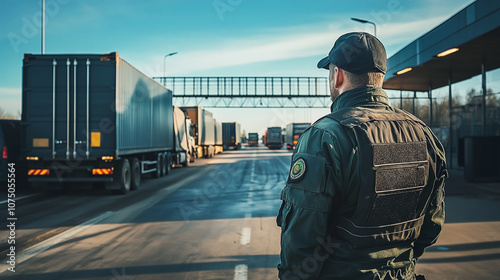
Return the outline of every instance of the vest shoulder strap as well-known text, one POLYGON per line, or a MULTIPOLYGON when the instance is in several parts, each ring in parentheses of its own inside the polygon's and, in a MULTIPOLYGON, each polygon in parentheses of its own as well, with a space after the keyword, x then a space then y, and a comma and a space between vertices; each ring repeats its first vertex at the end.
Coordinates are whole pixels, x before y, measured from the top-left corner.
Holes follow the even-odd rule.
POLYGON ((383 121, 399 121, 410 120, 423 126, 427 125, 422 121, 408 112, 397 108, 393 108, 394 111, 388 111, 382 112, 378 110, 376 111, 372 109, 368 108, 354 107, 348 107, 340 110, 327 115, 325 117, 335 120, 339 122, 343 125, 347 127, 352 127, 356 126, 372 121, 376 120, 383 121))

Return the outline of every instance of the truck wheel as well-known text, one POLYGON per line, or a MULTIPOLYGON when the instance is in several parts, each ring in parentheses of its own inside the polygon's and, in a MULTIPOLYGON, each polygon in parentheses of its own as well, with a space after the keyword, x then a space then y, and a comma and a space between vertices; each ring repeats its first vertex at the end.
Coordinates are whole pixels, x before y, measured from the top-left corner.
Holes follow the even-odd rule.
POLYGON ((164 175, 162 175, 162 157, 159 153, 156 159, 156 170, 157 171, 153 172, 153 178, 159 178, 164 175))
POLYGON ((165 154, 161 154, 161 174, 160 176, 162 177, 166 174, 167 170, 166 172, 167 167, 167 163, 165 154))
POLYGON ((140 187, 141 181, 141 169, 139 160, 137 158, 133 158, 132 162, 131 171, 131 190, 136 190, 140 187))
POLYGON ((118 193, 121 194, 126 194, 130 190, 131 182, 131 171, 129 162, 126 158, 124 160, 120 162, 115 175, 115 182, 119 187, 118 193))
POLYGON ((164 171, 163 175, 168 175, 170 173, 172 165, 170 155, 167 153, 166 152, 163 156, 164 162, 164 171))
POLYGON ((185 162, 182 163, 182 166, 185 167, 189 166, 190 158, 190 154, 186 152, 185 155, 186 155, 186 159, 185 162))

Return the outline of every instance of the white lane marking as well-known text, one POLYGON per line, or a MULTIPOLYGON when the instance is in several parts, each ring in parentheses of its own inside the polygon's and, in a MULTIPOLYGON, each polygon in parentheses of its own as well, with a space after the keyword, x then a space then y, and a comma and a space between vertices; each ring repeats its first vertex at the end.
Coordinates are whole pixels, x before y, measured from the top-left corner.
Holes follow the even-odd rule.
MULTIPOLYGON (((16 262, 16 266, 23 262, 59 243, 66 239, 67 239, 83 230, 87 229, 91 226, 96 224, 105 219, 113 214, 113 212, 109 211, 100 215, 85 222, 70 229, 52 237, 33 246, 23 251, 17 255, 16 262)), ((5 272, 11 265, 0 265, 0 273, 5 272)))
POLYGON ((239 264, 241 265, 237 265, 235 268, 234 280, 247 280, 248 268, 248 266, 244 264, 239 264))
POLYGON ((255 183, 254 179, 255 175, 255 159, 257 154, 255 153, 257 152, 254 152, 253 157, 251 171, 251 177, 250 182, 255 183))
POLYGON ((254 195, 253 190, 253 186, 249 186, 249 192, 247 202, 248 204, 253 205, 254 203, 252 199, 254 195))
MULTIPOLYGON (((14 198, 13 200, 17 201, 28 198, 40 195, 41 194, 30 194, 32 195, 28 195, 20 197, 14 198)), ((8 202, 8 200, 3 200, 5 201, 1 201, 0 204, 0 205, 8 202)))
POLYGON ((240 242, 241 245, 246 245, 250 244, 251 234, 251 228, 247 227, 243 228, 242 230, 240 242))

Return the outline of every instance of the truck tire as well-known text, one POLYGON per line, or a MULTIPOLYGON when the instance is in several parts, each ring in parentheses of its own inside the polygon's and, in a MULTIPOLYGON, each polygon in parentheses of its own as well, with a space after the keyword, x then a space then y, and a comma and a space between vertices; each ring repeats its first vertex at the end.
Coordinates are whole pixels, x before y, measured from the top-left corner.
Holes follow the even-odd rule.
POLYGON ((189 161, 191 162, 195 162, 196 157, 195 155, 195 151, 191 151, 193 152, 189 153, 189 161))
POLYGON ((120 194, 126 194, 130 190, 131 182, 131 170, 130 165, 128 159, 123 159, 118 165, 117 171, 115 174, 115 182, 119 187, 118 191, 116 191, 120 194))
POLYGON ((156 166, 156 171, 154 172, 152 172, 152 177, 155 178, 160 178, 162 175, 162 155, 160 154, 157 155, 156 166))
POLYGON ((139 160, 137 158, 133 158, 132 160, 131 171, 131 190, 136 190, 140 187, 141 181, 141 168, 139 160))
POLYGON ((190 154, 186 152, 185 151, 186 158, 184 162, 182 164, 183 167, 187 167, 189 166, 190 158, 190 154))
POLYGON ((168 175, 170 173, 172 165, 170 154, 166 153, 165 152, 163 159, 164 157, 164 171, 163 175, 168 175))
POLYGON ((167 166, 168 168, 167 163, 166 154, 164 153, 162 154, 161 155, 161 167, 162 165, 161 172, 161 177, 165 176, 167 173, 167 166))

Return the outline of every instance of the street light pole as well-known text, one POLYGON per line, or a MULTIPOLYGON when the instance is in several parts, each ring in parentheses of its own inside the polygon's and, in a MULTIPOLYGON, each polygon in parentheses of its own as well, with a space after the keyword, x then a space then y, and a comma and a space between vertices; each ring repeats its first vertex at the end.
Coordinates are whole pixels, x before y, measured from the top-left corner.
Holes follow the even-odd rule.
POLYGON ((164 68, 163 83, 164 87, 166 84, 166 80, 165 65, 165 60, 167 57, 172 56, 178 53, 179 52, 171 52, 173 53, 166 54, 164 57, 164 68))
POLYGON ((45 0, 42 0, 42 13, 41 36, 41 53, 44 54, 45 54, 45 0))
POLYGON ((368 23, 373 25, 374 29, 374 36, 377 37, 376 24, 374 22, 362 19, 356 18, 351 18, 351 20, 356 21, 362 23, 368 23))

